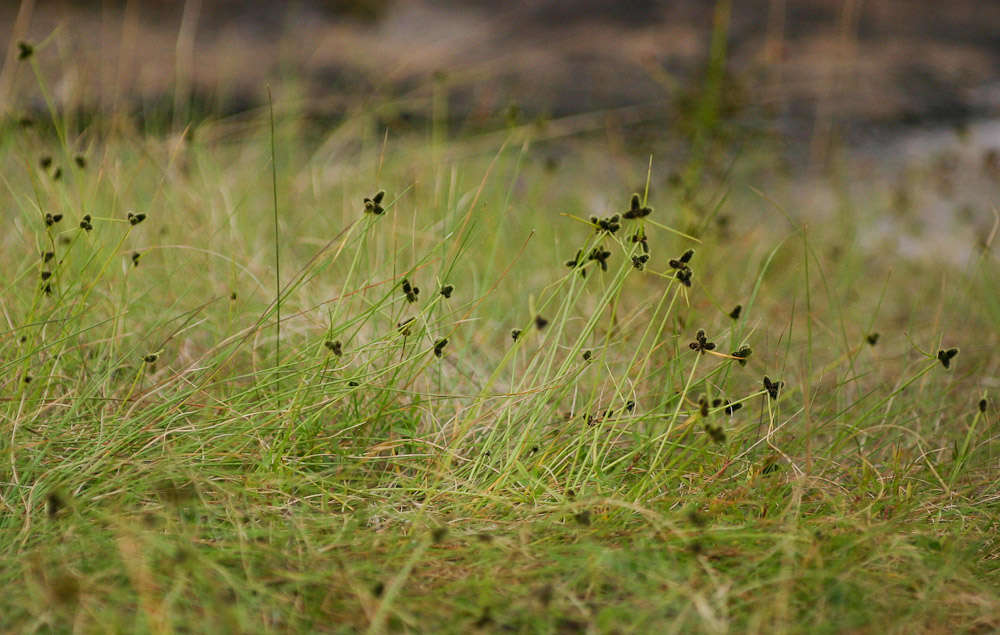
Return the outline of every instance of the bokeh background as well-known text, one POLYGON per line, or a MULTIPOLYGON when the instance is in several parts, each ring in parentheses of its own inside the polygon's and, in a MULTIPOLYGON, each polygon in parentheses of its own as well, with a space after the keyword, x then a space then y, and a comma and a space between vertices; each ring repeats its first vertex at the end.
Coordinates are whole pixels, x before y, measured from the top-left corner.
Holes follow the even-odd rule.
POLYGON ((0 107, 10 117, 45 116, 45 102, 32 73, 15 63, 21 39, 37 45, 36 64, 54 99, 84 122, 126 115, 148 131, 177 132, 204 119, 258 122, 270 86, 279 112, 316 125, 316 138, 351 118, 368 117, 372 128, 393 135, 428 134, 432 120, 442 122, 450 139, 473 137, 515 125, 537 124, 553 163, 569 154, 583 156, 582 139, 640 158, 655 154, 658 165, 685 165, 707 136, 726 151, 715 162, 719 182, 731 176, 732 163, 751 154, 764 179, 777 174, 796 176, 792 206, 821 211, 836 208, 838 195, 805 178, 815 175, 869 188, 854 193, 872 204, 869 211, 911 215, 890 228, 909 252, 924 250, 936 231, 969 246, 990 231, 1000 169, 1000 3, 971 0, 920 2, 913 0, 620 0, 537 0, 513 2, 478 0, 299 0, 284 2, 217 0, 28 0, 1 3, 0 12, 6 55, 0 78, 0 107))

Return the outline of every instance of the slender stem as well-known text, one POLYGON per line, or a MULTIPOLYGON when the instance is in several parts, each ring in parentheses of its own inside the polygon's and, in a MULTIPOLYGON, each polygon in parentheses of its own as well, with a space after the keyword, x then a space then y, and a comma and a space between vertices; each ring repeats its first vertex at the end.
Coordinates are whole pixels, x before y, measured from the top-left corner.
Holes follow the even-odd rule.
POLYGON ((271 153, 274 235, 275 282, 276 288, 276 333, 275 356, 275 367, 280 366, 281 318, 280 253, 277 187, 275 141, 275 129, 273 103, 271 89, 268 85, 268 97, 270 121, 270 135, 271 153))

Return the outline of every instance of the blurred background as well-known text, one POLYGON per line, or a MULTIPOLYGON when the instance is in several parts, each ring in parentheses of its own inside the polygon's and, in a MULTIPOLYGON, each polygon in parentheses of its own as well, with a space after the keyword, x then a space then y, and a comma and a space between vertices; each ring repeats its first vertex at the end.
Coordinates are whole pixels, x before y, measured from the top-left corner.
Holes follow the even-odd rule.
MULTIPOLYGON (((84 124, 108 115, 131 118, 147 131, 178 131, 203 119, 258 120, 270 85, 280 112, 317 126, 317 135, 363 113, 381 135, 427 134, 435 120, 452 140, 523 125, 537 125, 539 140, 593 139, 627 154, 690 166, 722 148, 714 163, 722 179, 735 156, 770 156, 769 172, 827 174, 848 149, 850 169, 837 178, 877 180, 887 210, 921 206, 920 221, 961 218, 981 229, 990 225, 1000 171, 1000 2, 889 0, 618 0, 535 0, 515 2, 480 0, 291 0, 287 2, 216 0, 8 0, 0 8, 6 54, 0 78, 0 104, 6 116, 25 119, 46 113, 45 99, 33 74, 16 62, 22 39, 36 46, 33 62, 55 100, 84 124)), ((818 207, 836 205, 828 199, 803 202, 818 207)))
POLYGON ((159 101, 188 110, 230 114, 259 105, 265 84, 293 82, 306 112, 333 116, 376 98, 413 98, 412 113, 402 103, 397 125, 420 115, 419 98, 430 93, 435 80, 447 82, 449 116, 470 126, 489 125, 489 118, 514 104, 525 117, 555 117, 630 107, 629 122, 675 116, 698 87, 709 63, 713 28, 725 31, 723 108, 730 114, 770 121, 801 138, 835 125, 848 140, 863 142, 871 127, 961 125, 996 116, 1000 109, 1000 3, 966 0, 933 3, 905 0, 746 0, 718 5, 705 0, 534 0, 511 3, 480 0, 294 0, 288 2, 215 0, 7 0, 0 9, 6 53, 2 89, 9 92, 17 40, 42 44, 41 62, 55 79, 54 91, 59 100, 92 109, 131 108, 159 101))

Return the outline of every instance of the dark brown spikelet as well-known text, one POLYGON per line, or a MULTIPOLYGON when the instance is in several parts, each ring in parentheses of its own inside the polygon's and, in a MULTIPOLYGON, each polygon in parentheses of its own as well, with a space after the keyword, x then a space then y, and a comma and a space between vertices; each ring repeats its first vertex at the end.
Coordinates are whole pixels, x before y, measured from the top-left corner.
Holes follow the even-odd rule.
POLYGON ((146 219, 146 214, 142 213, 134 214, 130 211, 127 215, 128 222, 133 226, 137 225, 142 222, 146 219))
POLYGON ((384 593, 385 587, 384 582, 378 581, 373 585, 372 590, 372 595, 377 598, 381 597, 384 593))
POLYGON ((46 213, 44 219, 46 227, 50 227, 56 223, 60 222, 64 216, 61 214, 56 214, 46 213))
POLYGON ((675 278, 685 286, 690 287, 692 286, 691 279, 693 273, 691 269, 687 268, 677 270, 675 274, 675 278))
POLYGON ((144 355, 143 360, 146 364, 154 364, 158 359, 159 355, 155 353, 144 355))
POLYGON ((705 423, 705 429, 714 443, 721 444, 726 442, 726 435, 721 425, 717 426, 705 423))
POLYGON ((378 216, 383 214, 385 210, 380 204, 385 195, 385 192, 380 190, 370 198, 364 198, 364 212, 378 216))
POLYGON ((41 280, 45 281, 52 277, 52 271, 43 270, 40 274, 41 280))
POLYGON ((57 181, 61 179, 62 175, 62 169, 61 167, 57 167, 53 173, 52 176, 53 180, 57 181))
POLYGON ((83 218, 79 224, 79 227, 85 231, 90 232, 93 228, 92 222, 92 217, 88 214, 83 217, 83 218))
POLYGON ((131 260, 134 267, 138 267, 141 257, 142 254, 139 252, 132 252, 131 256, 131 260))
POLYGON ((708 417, 709 413, 709 402, 706 396, 699 397, 699 410, 700 414, 703 418, 708 417))
POLYGON ((447 344, 449 340, 446 338, 442 338, 435 342, 433 351, 435 356, 439 358, 443 356, 444 349, 447 344))
POLYGON ((512 340, 516 342, 519 338, 521 334, 522 330, 516 328, 511 330, 511 336, 512 340))
POLYGON ((25 41, 19 41, 17 45, 18 47, 18 55, 17 59, 21 61, 29 59, 33 55, 34 51, 33 45, 25 41))
POLYGON ((534 322, 537 329, 540 330, 544 329, 549 323, 547 319, 540 315, 536 315, 534 322))
POLYGON ((645 264, 648 262, 649 258, 648 254, 642 254, 640 255, 632 256, 632 263, 634 268, 640 271, 644 270, 645 264))
POLYGON ((412 326, 416 319, 411 317, 403 321, 397 323, 397 328, 402 335, 406 336, 410 335, 412 326))
POLYGON ((50 168, 52 164, 52 160, 51 156, 45 155, 40 158, 39 163, 40 167, 44 170, 46 170, 50 168))
POLYGON ((622 218, 629 220, 642 218, 652 213, 653 209, 642 205, 639 194, 633 194, 630 203, 629 209, 622 214, 622 218))
POLYGON ((983 398, 979 400, 978 405, 979 412, 984 413, 985 413, 987 409, 988 403, 986 398, 983 398))
POLYGON ((739 319, 742 311, 742 305, 737 304, 728 315, 731 319, 735 320, 739 319))
POLYGON ((777 400, 780 390, 785 382, 779 381, 772 381, 768 376, 764 376, 763 381, 763 385, 771 400, 777 400))
POLYGON ((74 161, 78 168, 83 169, 87 166, 86 158, 82 155, 77 154, 74 158, 74 161))
POLYGON ((951 361, 959 352, 959 348, 952 348, 945 350, 939 350, 937 355, 937 359, 941 362, 945 369, 949 369, 951 361))
POLYGON ((876 332, 874 332, 867 335, 865 339, 870 346, 875 346, 879 340, 880 334, 876 332))
POLYGON ((582 357, 584 361, 590 361, 592 358, 592 353, 590 350, 586 350, 582 352, 582 357))
POLYGON ((413 303, 417 301, 420 290, 419 288, 411 284, 408 279, 404 278, 402 281, 402 289, 408 302, 413 303))
POLYGON ((601 246, 593 248, 588 256, 588 260, 593 260, 598 262, 603 272, 608 270, 607 260, 612 253, 601 246))
POLYGON ((324 346, 333 354, 339 358, 343 354, 341 341, 337 340, 334 341, 328 340, 324 342, 324 346))
POLYGON ((752 353, 752 349, 748 347, 744 346, 738 350, 731 353, 731 356, 737 358, 738 363, 742 366, 744 366, 747 364, 747 360, 752 353))
POLYGON ((49 262, 54 258, 55 254, 53 251, 47 251, 42 254, 42 258, 44 264, 49 262))
POLYGON ((582 526, 589 526, 591 523, 591 512, 588 510, 584 510, 574 515, 574 520, 582 526))
POLYGON ((450 298, 454 289, 454 285, 448 284, 441 287, 440 291, 440 295, 447 299, 450 298))
POLYGON ((715 350, 716 346, 713 342, 709 342, 704 330, 698 330, 696 337, 696 341, 690 343, 689 348, 703 355, 707 351, 715 350))

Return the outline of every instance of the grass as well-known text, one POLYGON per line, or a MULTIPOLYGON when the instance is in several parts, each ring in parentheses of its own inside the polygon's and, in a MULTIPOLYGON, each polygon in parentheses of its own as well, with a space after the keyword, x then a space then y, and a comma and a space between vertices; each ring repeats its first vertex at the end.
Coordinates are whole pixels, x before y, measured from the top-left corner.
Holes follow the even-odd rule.
POLYGON ((80 127, 53 107, 51 122, 23 128, 10 119, 0 145, 7 230, 2 234, 0 481, 0 616, 10 631, 657 632, 984 632, 1000 628, 1000 507, 996 388, 1000 273, 992 250, 973 251, 962 268, 936 254, 907 260, 873 238, 878 204, 847 205, 833 221, 787 211, 763 184, 731 172, 711 178, 720 150, 705 135, 682 184, 653 160, 584 139, 556 166, 542 127, 516 124, 498 135, 450 139, 446 129, 389 140, 364 112, 321 136, 294 112, 199 124, 176 136, 147 134, 122 119, 80 127), (938 351, 959 348, 945 369, 938 351))

